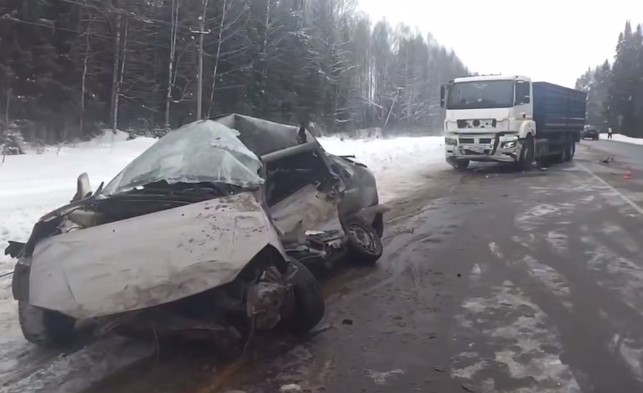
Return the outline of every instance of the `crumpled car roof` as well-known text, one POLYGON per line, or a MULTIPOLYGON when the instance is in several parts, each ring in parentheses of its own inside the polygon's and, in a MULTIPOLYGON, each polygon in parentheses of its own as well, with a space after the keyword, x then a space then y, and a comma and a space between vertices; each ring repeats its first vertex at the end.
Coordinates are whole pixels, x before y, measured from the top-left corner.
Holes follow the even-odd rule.
MULTIPOLYGON (((296 146, 300 144, 298 138, 299 127, 286 125, 238 114, 230 114, 218 118, 214 118, 213 120, 240 132, 239 138, 242 142, 250 150, 259 156, 265 155, 277 151, 296 146)), ((309 142, 315 140, 314 136, 306 129, 306 137, 309 142)))

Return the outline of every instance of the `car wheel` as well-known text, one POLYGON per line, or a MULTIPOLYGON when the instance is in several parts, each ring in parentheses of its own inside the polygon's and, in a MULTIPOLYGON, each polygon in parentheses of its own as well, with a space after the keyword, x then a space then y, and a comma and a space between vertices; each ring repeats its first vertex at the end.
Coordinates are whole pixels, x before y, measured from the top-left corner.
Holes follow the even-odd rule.
POLYGON ((34 344, 48 347, 59 346, 68 343, 73 337, 75 325, 75 320, 72 318, 57 312, 36 307, 31 305, 25 301, 18 301, 18 313, 20 326, 24 337, 28 341, 34 344))
POLYGON ((299 262, 294 260, 290 262, 297 267, 297 271, 293 279, 293 293, 294 307, 290 316, 284 321, 288 329, 294 333, 301 334, 307 333, 317 325, 323 318, 325 311, 325 303, 321 287, 318 281, 306 266, 299 262))
POLYGON ((344 229, 348 239, 347 243, 349 260, 362 264, 374 264, 381 256, 383 252, 383 245, 381 239, 373 227, 369 223, 358 217, 353 217, 344 225, 344 229))

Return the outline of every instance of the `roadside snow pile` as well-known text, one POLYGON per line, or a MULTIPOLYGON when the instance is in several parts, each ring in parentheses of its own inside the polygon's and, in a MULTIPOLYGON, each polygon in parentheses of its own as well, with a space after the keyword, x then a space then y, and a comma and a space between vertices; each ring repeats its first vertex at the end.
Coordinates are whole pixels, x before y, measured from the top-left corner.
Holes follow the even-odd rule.
POLYGON ((342 140, 335 137, 320 138, 320 142, 329 153, 337 155, 355 155, 356 160, 368 166, 376 175, 381 202, 386 202, 396 197, 411 193, 414 187, 426 180, 422 175, 429 171, 446 168, 450 168, 445 161, 443 137, 433 136, 425 137, 402 137, 387 139, 342 140))
POLYGON ((143 138, 127 141, 127 133, 119 133, 115 135, 110 132, 91 141, 79 143, 74 146, 64 146, 59 150, 55 147, 51 147, 41 154, 30 154, 15 156, 7 156, 4 164, 0 164, 0 274, 9 268, 5 263, 11 262, 4 254, 4 249, 9 240, 26 241, 36 221, 44 214, 69 202, 75 193, 77 176, 83 172, 88 172, 93 188, 97 187, 101 181, 108 181, 113 177, 127 164, 153 143, 153 139, 143 138))
MULTIPOLYGON (((643 145, 643 138, 634 138, 619 134, 613 134, 613 136, 612 140, 614 141, 633 144, 642 145, 643 145)), ((600 139, 604 140, 608 140, 608 135, 606 134, 600 134, 600 139)))

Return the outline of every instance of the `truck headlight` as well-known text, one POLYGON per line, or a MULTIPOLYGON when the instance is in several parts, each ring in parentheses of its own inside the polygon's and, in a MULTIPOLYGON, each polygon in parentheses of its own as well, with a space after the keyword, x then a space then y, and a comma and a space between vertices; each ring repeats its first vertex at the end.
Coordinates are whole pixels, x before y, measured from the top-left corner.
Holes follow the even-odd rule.
POLYGON ((511 141, 509 142, 503 142, 502 147, 505 148, 512 148, 516 147, 517 141, 511 141))
POLYGON ((446 137, 445 140, 445 144, 449 146, 456 146, 457 144, 457 139, 453 138, 446 137))

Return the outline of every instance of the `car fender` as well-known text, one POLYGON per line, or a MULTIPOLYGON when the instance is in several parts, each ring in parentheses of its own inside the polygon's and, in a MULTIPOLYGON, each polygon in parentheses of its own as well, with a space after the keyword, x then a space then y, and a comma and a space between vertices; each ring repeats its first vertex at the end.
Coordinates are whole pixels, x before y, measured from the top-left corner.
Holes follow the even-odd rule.
POLYGON ((276 231, 253 193, 244 193, 188 205, 63 234, 43 239, 36 245, 32 256, 29 280, 29 304, 58 312, 78 319, 86 319, 122 313, 165 304, 200 293, 233 281, 245 266, 266 246, 272 246, 285 256, 276 231))

